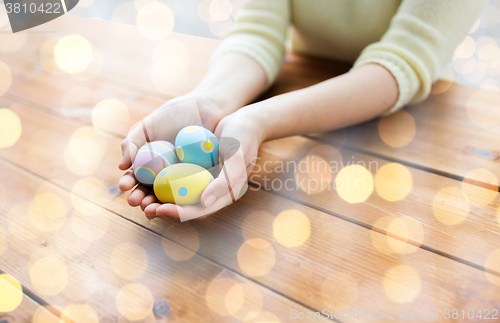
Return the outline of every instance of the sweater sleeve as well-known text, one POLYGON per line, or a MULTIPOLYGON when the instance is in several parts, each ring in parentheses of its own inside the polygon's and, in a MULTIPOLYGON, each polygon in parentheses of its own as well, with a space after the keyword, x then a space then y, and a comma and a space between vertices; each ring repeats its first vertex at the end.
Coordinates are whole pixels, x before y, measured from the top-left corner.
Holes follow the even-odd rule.
POLYGON ((469 30, 485 8, 488 0, 403 0, 396 14, 392 19, 390 27, 379 42, 373 43, 365 48, 354 64, 354 68, 370 63, 380 64, 389 70, 396 79, 399 90, 398 101, 384 115, 390 114, 409 103, 417 102, 426 98, 430 92, 431 85, 441 75, 442 69, 452 58, 453 53, 456 48, 466 36, 469 30))
POLYGON ((236 52, 244 54, 255 60, 263 69, 267 76, 267 86, 271 85, 276 78, 281 66, 285 50, 285 42, 288 26, 290 19, 290 7, 289 0, 245 0, 236 18, 233 26, 226 36, 224 40, 216 49, 211 57, 211 61, 213 61, 222 55, 229 52, 236 52))

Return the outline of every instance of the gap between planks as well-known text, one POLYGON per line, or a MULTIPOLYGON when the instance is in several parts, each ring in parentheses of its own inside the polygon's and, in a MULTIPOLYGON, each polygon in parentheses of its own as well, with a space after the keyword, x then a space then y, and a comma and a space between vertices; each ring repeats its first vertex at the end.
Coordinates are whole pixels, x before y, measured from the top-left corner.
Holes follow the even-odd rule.
MULTIPOLYGON (((199 253, 198 251, 194 251, 185 246, 181 245, 167 237, 155 231, 136 222, 131 219, 127 218, 116 212, 100 205, 93 201, 88 199, 85 197, 75 193, 74 194, 99 208, 103 209, 112 214, 116 215, 132 224, 137 226, 154 235, 169 241, 174 244, 186 249, 196 254, 212 263, 221 267, 236 275, 244 278, 256 284, 265 288, 273 293, 299 305, 313 312, 317 311, 317 310, 289 296, 282 293, 267 285, 257 281, 253 278, 244 274, 234 270, 211 258, 199 253)), ((43 177, 38 174, 15 163, 5 158, 0 156, 0 160, 5 163, 10 165, 39 179, 50 182, 53 185, 65 191, 69 192, 66 188, 61 185, 43 177)), ((27 296, 33 299, 39 304, 44 306, 49 304, 29 289, 23 285, 23 292, 27 290, 27 296)), ((329 320, 340 323, 341 321, 329 318, 329 320)), ((0 273, 2 273, 1 268, 0 273)))
MULTIPOLYGON (((262 190, 284 198, 290 201, 304 205, 310 208, 330 215, 356 225, 360 227, 375 231, 382 234, 387 235, 387 231, 374 227, 374 226, 354 219, 311 204, 307 202, 303 202, 289 196, 283 195, 272 190, 266 190, 259 188, 262 190)), ((500 277, 500 272, 489 269, 469 261, 431 247, 424 244, 419 244, 395 235, 390 236, 404 242, 418 247, 438 255, 474 268, 500 277)), ((65 119, 70 120, 82 125, 91 125, 89 123, 79 119, 65 117, 44 106, 12 94, 7 94, 3 96, 10 100, 26 106, 28 108, 32 108, 44 113, 65 119)), ((157 235, 155 231, 146 227, 111 210, 103 208, 157 235)), ((350 150, 362 152, 364 154, 374 156, 382 159, 391 160, 383 156, 377 156, 361 150, 349 147, 350 150)), ((120 139, 123 137, 121 134, 110 131, 105 131, 110 135, 120 139)), ((199 255, 231 271, 234 271, 210 258, 199 255)), ((319 142, 324 142, 316 138, 305 136, 307 139, 319 142)), ((25 170, 26 169, 7 160, 7 162, 25 170)), ((408 165, 414 168, 429 172, 428 170, 408 165)), ((255 280, 241 274, 237 274, 253 281, 255 280)), ((280 293, 264 285, 263 286, 281 295, 280 293)), ((250 186, 257 187, 257 185, 249 181, 250 186)), ((44 178, 28 170, 27 171, 38 177, 44 178)), ((289 299, 303 306, 306 306, 292 299, 289 299)), ((436 173, 438 175, 443 176, 443 175, 436 173)), ((457 178, 450 178, 455 180, 457 178)), ((94 204, 96 202, 90 201, 94 204)))

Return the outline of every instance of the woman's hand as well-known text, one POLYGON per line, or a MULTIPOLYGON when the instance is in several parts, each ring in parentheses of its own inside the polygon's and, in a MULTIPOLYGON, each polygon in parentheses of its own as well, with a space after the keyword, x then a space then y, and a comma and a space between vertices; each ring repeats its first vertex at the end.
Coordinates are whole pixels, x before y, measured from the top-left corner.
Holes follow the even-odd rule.
POLYGON ((265 140, 265 132, 256 114, 252 113, 252 109, 259 103, 243 108, 224 118, 220 121, 215 130, 215 134, 220 140, 219 150, 221 169, 219 176, 209 184, 202 194, 200 204, 180 206, 172 204, 148 203, 144 211, 149 219, 160 217, 167 219, 179 219, 183 221, 194 219, 202 219, 235 201, 245 193, 248 185, 247 179, 256 163, 259 146, 265 140))
MULTIPOLYGON (((129 196, 128 201, 131 206, 140 206, 144 210, 150 205, 154 203, 155 207, 148 210, 156 209, 159 205, 151 187, 138 185, 131 168, 134 159, 139 149, 148 141, 160 140, 166 140, 174 143, 176 134, 184 127, 190 125, 198 125, 203 126, 213 132, 221 119, 254 100, 263 89, 266 83, 266 76, 264 70, 252 59, 243 54, 237 53, 228 53, 221 56, 211 64, 209 71, 195 89, 189 94, 169 101, 143 120, 136 128, 132 130, 122 143, 123 156, 118 168, 126 171, 125 175, 120 179, 119 185, 120 189, 127 191, 136 187, 129 196)), ((154 212, 148 214, 152 216, 154 212)))
POLYGON ((232 111, 234 103, 230 97, 224 94, 219 94, 199 95, 193 93, 168 101, 154 112, 142 120, 140 124, 136 126, 122 142, 123 157, 118 167, 123 170, 127 170, 119 182, 120 190, 127 191, 135 188, 130 194, 128 198, 128 203, 132 206, 140 206, 143 210, 149 205, 153 203, 158 203, 153 191, 152 187, 139 184, 135 178, 131 167, 134 159, 139 149, 146 143, 150 141, 161 140, 166 140, 173 143, 178 132, 184 127, 190 125, 198 125, 203 126, 213 132, 218 123, 225 115, 225 111, 232 111))

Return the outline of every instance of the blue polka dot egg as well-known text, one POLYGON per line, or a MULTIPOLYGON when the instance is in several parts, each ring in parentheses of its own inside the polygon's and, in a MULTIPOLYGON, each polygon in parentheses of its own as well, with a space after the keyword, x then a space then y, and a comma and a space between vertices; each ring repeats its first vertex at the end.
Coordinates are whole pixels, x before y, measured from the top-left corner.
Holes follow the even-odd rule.
POLYGON ((217 165, 219 157, 219 141, 213 133, 203 127, 194 125, 192 126, 188 126, 182 129, 178 134, 175 141, 175 145, 177 156, 182 163, 189 163, 198 165, 208 169, 217 165))
POLYGON ((154 192, 157 198, 163 203, 171 203, 179 205, 196 204, 200 202, 201 195, 205 189, 213 180, 213 176, 205 169, 199 165, 183 163, 179 163, 167 167, 159 173, 154 182, 154 192))

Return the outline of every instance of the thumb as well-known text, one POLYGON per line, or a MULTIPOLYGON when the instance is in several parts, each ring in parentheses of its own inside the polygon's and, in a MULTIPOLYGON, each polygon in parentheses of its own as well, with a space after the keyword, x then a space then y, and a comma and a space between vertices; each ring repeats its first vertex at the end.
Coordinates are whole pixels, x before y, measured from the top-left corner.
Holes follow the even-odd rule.
POLYGON ((140 147, 142 147, 145 143, 149 141, 149 138, 145 121, 143 120, 133 128, 129 133, 127 137, 123 140, 121 144, 122 152, 122 158, 120 162, 119 167, 121 170, 125 170, 131 167, 137 153, 140 147))

